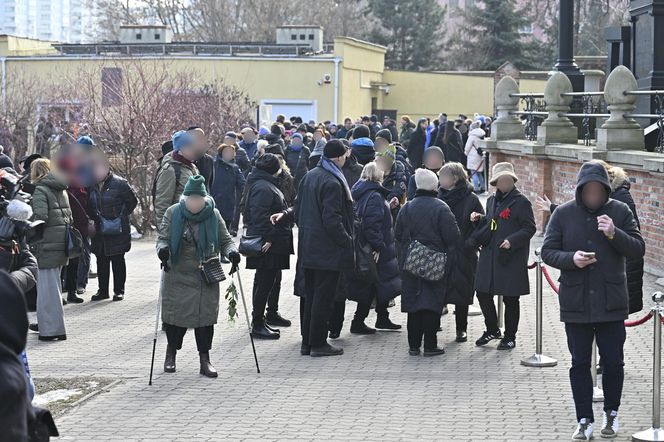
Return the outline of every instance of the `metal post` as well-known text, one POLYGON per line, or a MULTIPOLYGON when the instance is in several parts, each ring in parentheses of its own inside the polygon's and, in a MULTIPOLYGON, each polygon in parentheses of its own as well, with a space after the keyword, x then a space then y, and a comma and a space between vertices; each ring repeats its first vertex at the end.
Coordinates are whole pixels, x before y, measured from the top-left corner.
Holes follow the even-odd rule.
POLYGON ((498 325, 499 329, 502 329, 504 325, 504 311, 503 296, 498 294, 497 298, 497 302, 498 304, 497 309, 497 313, 498 325))
POLYGON ((484 152, 484 171, 483 169, 484 177, 485 192, 489 193, 489 165, 490 167, 489 160, 490 160, 489 153, 486 149, 484 152))
POLYGON ((661 305, 664 300, 664 293, 660 292, 653 293, 652 299, 657 304, 652 309, 654 314, 653 361, 653 387, 652 410, 652 428, 639 432, 632 435, 632 440, 645 442, 656 441, 664 441, 664 430, 660 429, 661 424, 660 419, 661 393, 661 331, 662 325, 661 321, 664 314, 664 306, 661 305))
POLYGON ((557 360, 542 354, 543 315, 543 278, 542 269, 541 248, 537 248, 535 252, 536 258, 536 344, 535 354, 521 361, 521 364, 525 366, 536 367, 551 367, 557 365, 557 360))
POLYGON ((593 340, 592 348, 591 369, 591 373, 593 384, 593 402, 602 402, 604 399, 603 390, 598 386, 597 375, 597 348, 596 339, 593 340))

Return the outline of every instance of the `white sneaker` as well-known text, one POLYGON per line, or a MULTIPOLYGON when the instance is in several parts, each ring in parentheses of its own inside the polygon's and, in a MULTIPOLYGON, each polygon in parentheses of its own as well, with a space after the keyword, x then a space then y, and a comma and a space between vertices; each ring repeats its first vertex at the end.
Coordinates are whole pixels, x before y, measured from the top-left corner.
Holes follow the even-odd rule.
POLYGON ((608 439, 616 437, 618 432, 619 426, 619 420, 617 415, 617 411, 611 410, 608 412, 604 411, 603 416, 603 423, 600 435, 602 438, 606 438, 608 439))
POLYGON ((574 441, 584 440, 586 441, 592 439, 593 431, 593 426, 592 422, 589 422, 587 418, 582 418, 578 423, 577 427, 572 439, 574 441))

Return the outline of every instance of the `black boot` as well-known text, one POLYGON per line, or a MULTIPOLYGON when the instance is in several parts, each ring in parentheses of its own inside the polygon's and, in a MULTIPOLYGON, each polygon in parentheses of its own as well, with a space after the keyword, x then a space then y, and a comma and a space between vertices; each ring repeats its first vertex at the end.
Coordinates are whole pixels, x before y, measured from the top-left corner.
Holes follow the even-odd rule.
POLYGON ((272 313, 268 312, 266 316, 266 321, 269 326, 276 327, 291 327, 291 321, 282 317, 278 312, 272 313))
POLYGON ((311 357, 321 357, 342 355, 344 353, 342 348, 335 347, 326 342, 326 343, 321 346, 317 347, 311 347, 310 354, 311 357))
POLYGON ((70 303, 79 304, 84 302, 84 298, 78 297, 76 291, 70 291, 69 293, 68 291, 67 299, 68 303, 70 303))
POLYGON ((378 318, 375 324, 376 329, 387 330, 399 330, 403 327, 401 325, 393 323, 389 318, 389 316, 385 315, 387 316, 382 316, 378 318))
POLYGON ((351 328, 350 330, 352 334, 365 335, 376 334, 376 329, 368 327, 365 323, 366 322, 355 319, 351 323, 351 328))
POLYGON ((467 332, 465 331, 457 331, 456 334, 456 342, 461 343, 466 342, 467 340, 467 332))
POLYGON ((280 333, 273 331, 267 327, 264 322, 260 321, 254 321, 252 325, 251 335, 255 338, 260 339, 271 340, 275 340, 280 338, 280 333))
POLYGON ((108 292, 106 292, 98 291, 96 294, 91 297, 91 301, 98 301, 108 299, 110 298, 108 292))
POLYGON ((176 370, 176 357, 177 349, 168 345, 167 346, 165 359, 164 366, 164 372, 169 373, 174 373, 176 370))
POLYGON ((210 362, 209 356, 209 352, 199 352, 200 360, 200 374, 210 378, 215 378, 219 376, 216 370, 210 362))

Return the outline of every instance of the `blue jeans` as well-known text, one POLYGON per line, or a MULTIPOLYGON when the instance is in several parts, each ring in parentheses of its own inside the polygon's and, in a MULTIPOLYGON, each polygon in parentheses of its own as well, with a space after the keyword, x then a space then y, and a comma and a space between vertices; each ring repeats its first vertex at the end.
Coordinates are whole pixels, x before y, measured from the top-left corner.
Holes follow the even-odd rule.
POLYGON ((484 192, 486 189, 486 185, 485 181, 484 172, 482 171, 473 171, 472 173, 472 177, 471 177, 474 189, 477 192, 484 192))
POLYGON ((602 364, 602 385, 604 396, 604 411, 614 410, 619 411, 624 379, 624 360, 623 349, 626 336, 624 321, 613 321, 600 323, 565 323, 568 347, 572 357, 572 365, 569 371, 570 380, 576 411, 577 420, 586 418, 593 423, 594 419, 592 404, 593 386, 591 371, 592 344, 595 337, 602 364))

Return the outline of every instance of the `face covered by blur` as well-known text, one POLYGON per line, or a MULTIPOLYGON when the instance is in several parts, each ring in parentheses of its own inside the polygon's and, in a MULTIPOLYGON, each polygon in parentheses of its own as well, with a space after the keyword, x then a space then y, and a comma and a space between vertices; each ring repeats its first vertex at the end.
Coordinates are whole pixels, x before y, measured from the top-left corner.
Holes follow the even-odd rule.
POLYGON ((227 147, 223 149, 221 156, 223 161, 227 163, 228 163, 234 160, 235 156, 235 150, 232 148, 227 147))
POLYGON ((190 212, 195 214, 200 212, 204 208, 205 204, 205 198, 199 195, 190 195, 185 197, 185 206, 190 212))
POLYGON ((376 138, 374 144, 374 148, 375 152, 380 153, 385 152, 387 149, 389 145, 388 141, 382 138, 376 138))
POLYGON ((440 186, 444 189, 449 190, 454 188, 456 184, 453 177, 447 173, 441 173, 439 177, 439 182, 440 186))
POLYGON ((188 131, 192 138, 192 144, 190 148, 195 152, 195 158, 197 159, 202 157, 207 152, 208 146, 206 137, 204 132, 200 129, 193 129, 188 131))
POLYGON ((581 198, 585 207, 591 211, 599 210, 607 201, 608 197, 606 188, 600 182, 589 182, 582 186, 581 198))
POLYGON ((298 137, 293 137, 291 140, 291 144, 294 146, 298 147, 303 145, 303 141, 302 138, 298 137))
POLYGON ((425 156, 424 163, 425 168, 432 171, 436 173, 443 167, 444 163, 443 159, 438 155, 432 153, 425 156))
POLYGON ((386 176, 391 170, 394 162, 392 160, 385 156, 376 156, 375 160, 377 165, 379 169, 383 171, 386 176))
POLYGON ((508 193, 512 191, 514 189, 515 185, 514 179, 510 176, 506 175, 502 175, 504 176, 499 177, 496 183, 496 188, 502 192, 503 193, 508 193))
POLYGON ((246 130, 242 132, 244 143, 249 144, 253 143, 256 139, 256 135, 253 130, 246 130))

